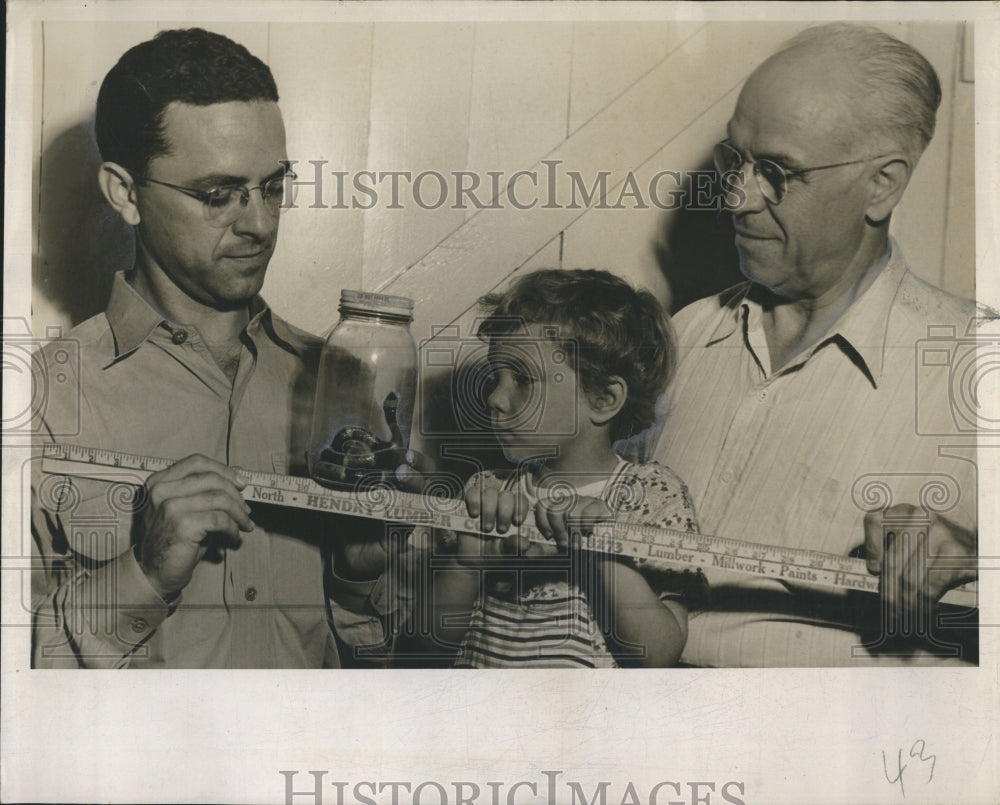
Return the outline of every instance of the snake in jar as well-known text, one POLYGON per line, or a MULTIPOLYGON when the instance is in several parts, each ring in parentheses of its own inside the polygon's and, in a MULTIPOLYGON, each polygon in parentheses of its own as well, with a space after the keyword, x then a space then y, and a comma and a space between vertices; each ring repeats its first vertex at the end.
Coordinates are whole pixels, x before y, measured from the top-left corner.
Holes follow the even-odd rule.
POLYGON ((397 412, 399 397, 395 392, 390 392, 383 401, 382 410, 392 438, 388 441, 382 440, 365 427, 351 425, 341 428, 334 436, 329 446, 322 451, 319 458, 321 462, 341 466, 350 470, 372 470, 379 469, 379 458, 393 455, 406 446, 398 423, 397 412))

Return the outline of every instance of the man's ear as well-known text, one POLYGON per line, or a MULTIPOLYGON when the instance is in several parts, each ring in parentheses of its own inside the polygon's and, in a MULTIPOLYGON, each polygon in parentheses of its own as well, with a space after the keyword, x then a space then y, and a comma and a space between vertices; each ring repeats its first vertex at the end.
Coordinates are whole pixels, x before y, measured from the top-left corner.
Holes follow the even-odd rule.
POLYGON ((599 390, 587 394, 590 411, 590 418, 593 423, 599 425, 605 424, 614 418, 622 408, 627 400, 628 390, 627 384, 624 379, 618 376, 611 376, 599 390))
POLYGON ((127 224, 136 225, 140 223, 140 216, 136 203, 135 185, 131 173, 117 163, 105 162, 99 167, 98 182, 102 193, 108 202, 121 216, 127 224))
POLYGON ((886 220, 901 199, 912 174, 912 167, 908 158, 901 154, 893 154, 880 160, 877 171, 872 177, 870 187, 869 204, 866 210, 866 217, 870 222, 878 224, 886 220))

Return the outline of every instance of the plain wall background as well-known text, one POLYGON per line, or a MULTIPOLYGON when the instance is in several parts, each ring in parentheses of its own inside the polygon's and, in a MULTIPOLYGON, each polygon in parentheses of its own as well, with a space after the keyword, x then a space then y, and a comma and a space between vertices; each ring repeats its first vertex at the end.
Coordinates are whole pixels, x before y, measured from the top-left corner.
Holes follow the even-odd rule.
MULTIPOLYGON (((657 171, 706 168, 745 76, 783 40, 804 26, 798 23, 707 23, 482 22, 478 23, 244 23, 202 24, 237 39, 271 66, 279 87, 290 152, 301 178, 312 178, 311 160, 326 160, 322 200, 335 202, 333 171, 474 171, 485 178, 486 171, 535 170, 544 178, 543 159, 562 161, 559 171, 578 170, 589 185, 601 170, 612 171, 611 188, 631 169, 643 189, 657 171)), ((341 287, 409 294, 417 298, 416 338, 428 337, 431 326, 455 321, 483 293, 529 267, 606 267, 655 292, 669 308, 715 290, 736 275, 727 219, 714 213, 655 209, 453 210, 454 192, 439 210, 420 209, 403 193, 404 209, 390 209, 386 180, 378 206, 370 211, 307 208, 318 195, 310 186, 299 189, 299 208, 286 214, 264 293, 275 309, 304 328, 323 333, 334 323, 341 287)), ((78 322, 103 308, 111 272, 131 265, 131 236, 99 196, 95 179, 99 158, 92 138, 93 110, 100 81, 124 50, 164 29, 193 23, 167 20, 161 23, 41 23, 41 59, 36 66, 37 157, 33 311, 36 330, 78 322)), ((936 131, 892 226, 916 272, 961 296, 974 294, 973 161, 971 31, 959 24, 901 23, 881 26, 919 48, 938 69, 944 92, 936 131)), ((433 201, 437 185, 429 181, 424 195, 433 201)), ((532 198, 524 181, 519 195, 532 198)))

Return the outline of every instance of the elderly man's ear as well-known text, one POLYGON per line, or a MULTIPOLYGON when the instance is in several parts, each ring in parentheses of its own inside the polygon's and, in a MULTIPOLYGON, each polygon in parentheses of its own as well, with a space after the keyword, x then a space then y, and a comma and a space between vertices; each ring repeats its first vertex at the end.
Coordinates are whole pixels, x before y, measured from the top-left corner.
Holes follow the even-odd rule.
POLYGON ((871 179, 869 194, 869 204, 866 210, 866 219, 874 226, 886 221, 895 207, 899 202, 908 184, 912 171, 909 160, 901 154, 894 154, 883 158, 877 166, 878 169, 871 179))
POLYGON ((133 225, 139 224, 140 217, 136 202, 134 181, 129 171, 116 163, 110 162, 105 162, 100 165, 98 176, 98 182, 102 193, 112 207, 119 213, 126 223, 133 225))

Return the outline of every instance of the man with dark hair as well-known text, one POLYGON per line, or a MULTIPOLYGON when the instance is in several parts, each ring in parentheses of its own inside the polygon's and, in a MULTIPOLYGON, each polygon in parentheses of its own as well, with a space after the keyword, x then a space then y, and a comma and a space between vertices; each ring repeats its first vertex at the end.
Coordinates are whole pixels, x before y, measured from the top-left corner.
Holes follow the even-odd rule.
POLYGON ((931 135, 941 92, 934 69, 914 48, 872 27, 836 24, 805 30, 749 76, 714 158, 730 200, 742 202, 733 211, 741 269, 750 281, 683 309, 675 318, 682 356, 667 419, 655 456, 686 478, 705 533, 779 546, 866 557, 870 572, 881 574, 881 599, 856 593, 828 594, 800 582, 809 574, 760 579, 712 569, 712 608, 692 617, 684 661, 696 665, 839 665, 975 658, 963 639, 976 636, 973 628, 947 638, 933 624, 933 606, 948 588, 975 577, 976 533, 975 442, 956 437, 951 414, 947 372, 927 372, 917 359, 930 326, 962 338, 975 323, 976 307, 914 277, 889 232, 889 220, 931 135))
POLYGON ((31 527, 38 560, 32 583, 35 665, 53 667, 315 667, 339 665, 338 640, 353 645, 382 642, 382 621, 391 607, 384 580, 348 581, 338 575, 364 579, 385 559, 377 535, 352 520, 333 520, 243 501, 240 491, 247 483, 239 469, 302 474, 319 341, 281 321, 258 296, 276 241, 287 176, 285 134, 274 81, 267 66, 226 37, 196 29, 166 31, 128 51, 109 73, 99 93, 96 129, 103 161, 98 179, 104 197, 137 234, 135 268, 116 277, 107 310, 75 328, 67 338, 79 345, 79 362, 45 402, 43 429, 47 439, 177 460, 172 466, 151 476, 140 494, 114 483, 35 474, 31 527), (323 571, 334 531, 339 549, 323 571))
POLYGON ((200 29, 161 31, 154 39, 140 44, 127 51, 105 77, 98 96, 95 119, 95 136, 103 160, 116 163, 144 176, 151 159, 168 152, 170 146, 163 131, 165 109, 173 102, 202 107, 225 102, 278 101, 278 92, 270 69, 243 46, 225 37, 200 29))

